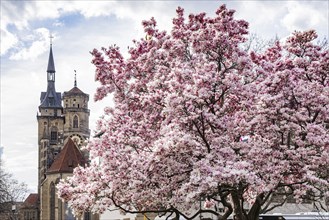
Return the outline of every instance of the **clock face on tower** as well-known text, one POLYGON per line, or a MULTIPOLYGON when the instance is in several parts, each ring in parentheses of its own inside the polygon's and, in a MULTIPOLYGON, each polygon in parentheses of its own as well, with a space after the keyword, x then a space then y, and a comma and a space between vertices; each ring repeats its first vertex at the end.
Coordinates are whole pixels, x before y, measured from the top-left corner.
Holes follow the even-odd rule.
POLYGON ((76 134, 72 134, 70 137, 77 146, 80 146, 82 144, 83 140, 84 139, 80 136, 82 135, 76 134))

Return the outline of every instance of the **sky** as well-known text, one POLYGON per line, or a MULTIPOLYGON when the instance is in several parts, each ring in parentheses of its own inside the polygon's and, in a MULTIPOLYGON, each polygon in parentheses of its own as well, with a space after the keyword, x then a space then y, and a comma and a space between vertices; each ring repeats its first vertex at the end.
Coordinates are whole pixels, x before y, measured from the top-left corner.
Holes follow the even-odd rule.
POLYGON ((36 117, 40 100, 40 93, 47 90, 47 83, 46 72, 49 53, 50 33, 53 37, 53 50, 56 72, 56 92, 70 91, 74 84, 74 70, 76 70, 78 87, 84 92, 90 95, 89 107, 91 112, 90 117, 90 133, 94 134, 96 120, 102 115, 104 107, 113 104, 110 97, 100 102, 95 103, 93 97, 98 85, 94 80, 95 67, 91 63, 90 51, 115 44, 119 46, 127 58, 127 46, 133 46, 132 40, 145 37, 140 21, 153 17, 157 20, 159 29, 170 31, 172 19, 176 14, 175 10, 179 5, 185 9, 185 14, 206 12, 208 16, 214 16, 217 8, 222 4, 226 4, 228 8, 236 10, 235 18, 247 20, 250 25, 250 33, 256 34, 260 39, 269 40, 275 38, 284 39, 296 30, 302 31, 315 28, 321 40, 329 36, 329 0, 315 1, 249 1, 245 0, 237 1, 182 1, 113 1, 106 0, 92 1, 13 1, 1 0, 1 66, 1 128, 1 148, 3 148, 2 158, 5 170, 14 174, 14 178, 27 184, 31 192, 37 192, 38 139, 37 134, 37 121, 36 117))

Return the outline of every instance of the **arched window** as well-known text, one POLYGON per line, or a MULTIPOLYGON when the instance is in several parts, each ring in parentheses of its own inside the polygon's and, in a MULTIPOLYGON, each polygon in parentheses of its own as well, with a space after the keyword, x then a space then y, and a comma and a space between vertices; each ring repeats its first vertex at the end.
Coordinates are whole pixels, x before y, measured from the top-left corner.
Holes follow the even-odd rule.
POLYGON ((73 118, 73 128, 78 128, 79 126, 79 120, 77 115, 76 114, 73 118))
POLYGON ((67 220, 73 220, 77 219, 75 218, 71 209, 66 202, 65 204, 64 202, 64 210, 65 208, 64 214, 65 212, 64 217, 64 219, 67 220))
POLYGON ((55 192, 55 184, 52 182, 50 185, 50 201, 49 205, 50 211, 50 220, 55 220, 55 201, 56 197, 55 192))
POLYGON ((53 126, 51 129, 51 137, 50 138, 51 142, 56 142, 58 137, 58 131, 57 127, 53 126))

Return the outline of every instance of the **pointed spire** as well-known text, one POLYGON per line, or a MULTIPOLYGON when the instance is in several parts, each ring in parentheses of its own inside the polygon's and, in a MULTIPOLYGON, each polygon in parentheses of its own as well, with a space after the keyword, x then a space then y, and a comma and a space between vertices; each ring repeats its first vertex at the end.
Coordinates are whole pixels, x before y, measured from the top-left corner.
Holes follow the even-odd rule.
POLYGON ((74 70, 75 74, 74 87, 77 87, 77 83, 76 74, 76 70, 74 70))
MULTIPOLYGON (((53 55, 52 50, 52 43, 50 39, 50 50, 48 63, 47 72, 47 91, 41 93, 40 101, 41 101, 39 108, 62 108, 61 99, 61 93, 57 93, 55 89, 55 68, 53 55)), ((50 36, 51 40, 52 36, 50 36)))
POLYGON ((55 68, 53 56, 52 49, 52 44, 50 44, 50 52, 49 56, 48 65, 47 72, 50 73, 55 73, 55 68))

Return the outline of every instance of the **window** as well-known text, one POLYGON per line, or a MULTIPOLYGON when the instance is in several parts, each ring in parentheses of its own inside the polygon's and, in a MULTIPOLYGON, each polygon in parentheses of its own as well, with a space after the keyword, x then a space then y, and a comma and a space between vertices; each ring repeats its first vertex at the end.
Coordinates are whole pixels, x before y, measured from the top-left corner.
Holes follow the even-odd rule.
POLYGON ((55 184, 52 182, 50 185, 50 208, 49 206, 50 210, 50 220, 55 220, 55 197, 56 199, 55 190, 55 184))
POLYGON ((55 73, 48 73, 48 81, 55 81, 55 73))
POLYGON ((57 139, 57 132, 55 131, 51 131, 51 141, 56 141, 57 139))
POLYGON ((56 142, 58 137, 57 127, 52 127, 51 129, 51 133, 50 137, 51 135, 50 140, 52 142, 56 142))
POLYGON ((77 115, 76 114, 73 118, 73 128, 78 128, 79 126, 79 120, 77 115))
POLYGON ((74 220, 77 218, 75 218, 71 209, 72 208, 69 208, 67 203, 64 203, 64 213, 65 213, 64 215, 64 219, 67 220, 74 220))

